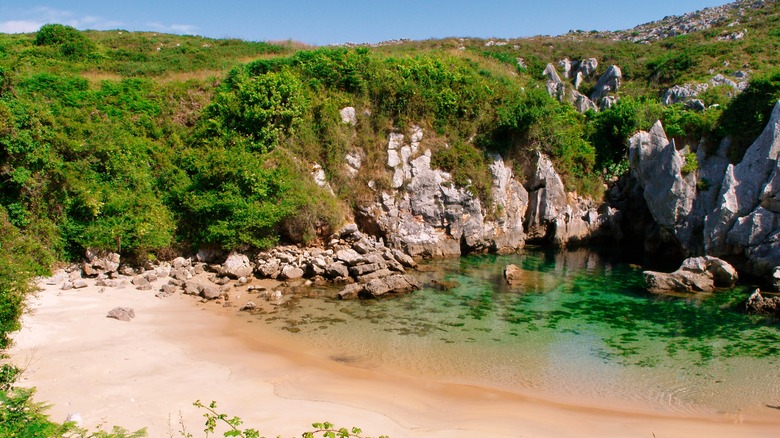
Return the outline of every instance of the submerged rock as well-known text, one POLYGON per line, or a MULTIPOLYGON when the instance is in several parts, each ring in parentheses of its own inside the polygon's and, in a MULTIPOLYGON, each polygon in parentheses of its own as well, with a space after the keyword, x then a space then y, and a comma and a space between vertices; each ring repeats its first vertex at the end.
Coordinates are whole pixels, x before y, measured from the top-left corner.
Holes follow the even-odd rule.
POLYGON ((747 300, 745 303, 745 308, 748 313, 757 314, 761 314, 771 316, 780 317, 780 297, 763 297, 759 289, 756 289, 747 300))
POLYGON ((670 273, 665 273, 645 270, 644 274, 648 290, 654 293, 677 292, 711 292, 719 288, 733 287, 738 279, 737 271, 728 263, 718 258, 706 256, 686 259, 677 271, 670 273))
POLYGON ((517 265, 511 264, 506 266, 504 270, 504 277, 507 283, 511 285, 515 284, 522 279, 523 272, 517 265))

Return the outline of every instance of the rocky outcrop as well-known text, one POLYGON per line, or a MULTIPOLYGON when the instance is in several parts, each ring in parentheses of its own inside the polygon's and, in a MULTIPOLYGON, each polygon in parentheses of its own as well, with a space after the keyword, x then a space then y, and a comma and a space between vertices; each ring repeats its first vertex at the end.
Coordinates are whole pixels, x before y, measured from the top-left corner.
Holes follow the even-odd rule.
POLYGON ((393 175, 393 190, 377 193, 378 202, 359 208, 357 220, 364 230, 371 230, 372 234, 385 237, 388 246, 400 250, 413 257, 437 257, 454 256, 469 252, 482 251, 507 252, 517 250, 523 246, 524 237, 522 223, 528 201, 526 190, 513 178, 511 169, 506 166, 500 157, 495 156, 490 166, 492 174, 492 208, 489 212, 478 197, 467 189, 454 185, 450 174, 431 167, 432 154, 430 150, 419 153, 419 143, 422 139, 422 130, 414 129, 408 144, 402 134, 391 134, 388 143, 388 158, 387 165, 393 175))
MULTIPOLYGON (((612 65, 606 71, 599 79, 590 97, 591 101, 597 104, 600 108, 604 108, 601 101, 606 97, 612 93, 617 93, 617 92, 621 85, 622 77, 622 71, 618 66, 612 65)), ((610 106, 615 102, 610 101, 610 106)))
MULTIPOLYGON (((661 20, 643 24, 627 31, 609 32, 597 32, 594 36, 620 41, 626 41, 649 44, 659 40, 709 29, 713 26, 723 23, 728 23, 732 27, 738 25, 749 10, 761 8, 774 3, 766 0, 738 0, 728 4, 707 8, 679 16, 667 16, 661 20)), ((729 32, 719 38, 727 39, 740 39, 745 37, 745 31, 729 32)))
POLYGON ((701 149, 696 152, 697 164, 688 175, 682 174, 686 159, 665 136, 661 124, 657 123, 649 133, 641 132, 630 139, 629 153, 632 178, 636 181, 650 214, 664 236, 669 236, 667 242, 678 246, 681 254, 689 256, 704 254, 724 258, 736 264, 740 270, 750 275, 768 278, 780 263, 780 148, 780 102, 772 112, 772 117, 762 133, 748 149, 740 163, 732 166, 726 158, 729 142, 724 142, 715 154, 707 154, 701 149))
POLYGON ((566 58, 558 63, 564 70, 564 76, 569 80, 574 73, 574 87, 572 88, 562 81, 553 64, 548 64, 543 73, 546 79, 546 86, 548 94, 562 102, 568 102, 572 104, 578 112, 583 113, 589 110, 594 110, 598 111, 598 107, 591 99, 579 92, 577 90, 584 80, 584 78, 589 76, 598 64, 595 58, 591 58, 587 60, 573 62, 566 58), (579 68, 576 72, 572 69, 579 68))
POLYGON ((721 183, 719 194, 714 211, 706 218, 704 230, 704 244, 706 253, 721 256, 742 255, 750 262, 744 267, 755 275, 765 275, 780 264, 780 198, 780 134, 780 101, 774 108, 770 121, 761 134, 747 150, 741 162, 736 165, 728 165, 721 183))
POLYGON ((677 271, 670 273, 665 273, 645 270, 644 274, 648 290, 654 293, 681 292, 712 292, 719 288, 733 287, 738 278, 737 271, 725 261, 714 257, 697 257, 686 259, 677 271))
POLYGON ((551 243, 560 246, 595 238, 610 234, 619 240, 618 210, 603 206, 601 214, 593 201, 578 196, 574 193, 567 193, 560 177, 555 170, 549 158, 539 153, 536 157, 533 176, 526 183, 529 201, 528 208, 524 223, 528 240, 551 243))

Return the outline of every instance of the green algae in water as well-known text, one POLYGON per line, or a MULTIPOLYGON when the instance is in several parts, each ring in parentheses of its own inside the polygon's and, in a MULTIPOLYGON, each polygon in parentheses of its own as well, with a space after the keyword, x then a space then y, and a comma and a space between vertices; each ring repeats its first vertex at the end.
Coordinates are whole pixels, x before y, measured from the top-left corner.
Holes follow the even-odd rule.
POLYGON ((647 294, 641 270, 588 251, 554 253, 529 250, 522 255, 506 256, 484 255, 430 263, 431 270, 419 274, 423 283, 431 287, 397 299, 366 301, 324 301, 320 299, 302 299, 281 321, 296 321, 279 327, 294 327, 298 332, 293 336, 302 337, 340 357, 360 357, 360 363, 397 368, 419 375, 450 381, 559 396, 638 403, 658 409, 689 413, 698 411, 739 412, 746 409, 759 410, 768 415, 780 415, 765 406, 780 404, 780 325, 736 311, 749 292, 741 288, 711 295, 678 298, 647 294), (523 279, 510 288, 503 280, 503 268, 510 263, 523 268, 523 279))

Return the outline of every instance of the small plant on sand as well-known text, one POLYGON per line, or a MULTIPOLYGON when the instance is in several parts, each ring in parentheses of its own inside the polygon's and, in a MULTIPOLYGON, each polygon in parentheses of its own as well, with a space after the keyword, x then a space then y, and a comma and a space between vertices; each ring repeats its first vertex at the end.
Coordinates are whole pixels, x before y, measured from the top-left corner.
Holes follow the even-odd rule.
MULTIPOLYGON (((243 429, 239 429, 243 422, 239 417, 230 417, 226 414, 218 412, 216 402, 212 401, 209 405, 205 405, 200 401, 195 401, 194 406, 204 409, 207 412, 203 414, 206 419, 204 431, 207 437, 214 433, 219 424, 227 425, 228 429, 222 436, 227 437, 254 438, 263 438, 256 429, 251 428, 243 429)), ((325 438, 371 438, 360 435, 362 431, 361 429, 354 427, 350 429, 344 428, 336 429, 332 423, 326 422, 312 424, 313 430, 302 433, 302 438, 313 438, 316 436, 321 436, 325 438)), ((181 435, 186 438, 194 438, 191 434, 182 431, 181 435)), ((381 436, 378 438, 389 438, 386 436, 381 436)))

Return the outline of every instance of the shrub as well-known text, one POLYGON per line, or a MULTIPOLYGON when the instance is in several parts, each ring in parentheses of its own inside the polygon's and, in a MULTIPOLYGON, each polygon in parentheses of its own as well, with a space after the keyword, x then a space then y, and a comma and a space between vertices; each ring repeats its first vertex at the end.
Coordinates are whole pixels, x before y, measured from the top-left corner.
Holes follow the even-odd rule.
POLYGON ((39 29, 34 40, 34 44, 38 46, 51 46, 59 48, 60 53, 67 58, 78 59, 86 56, 95 50, 95 46, 84 34, 72 27, 59 24, 46 24, 39 29))

